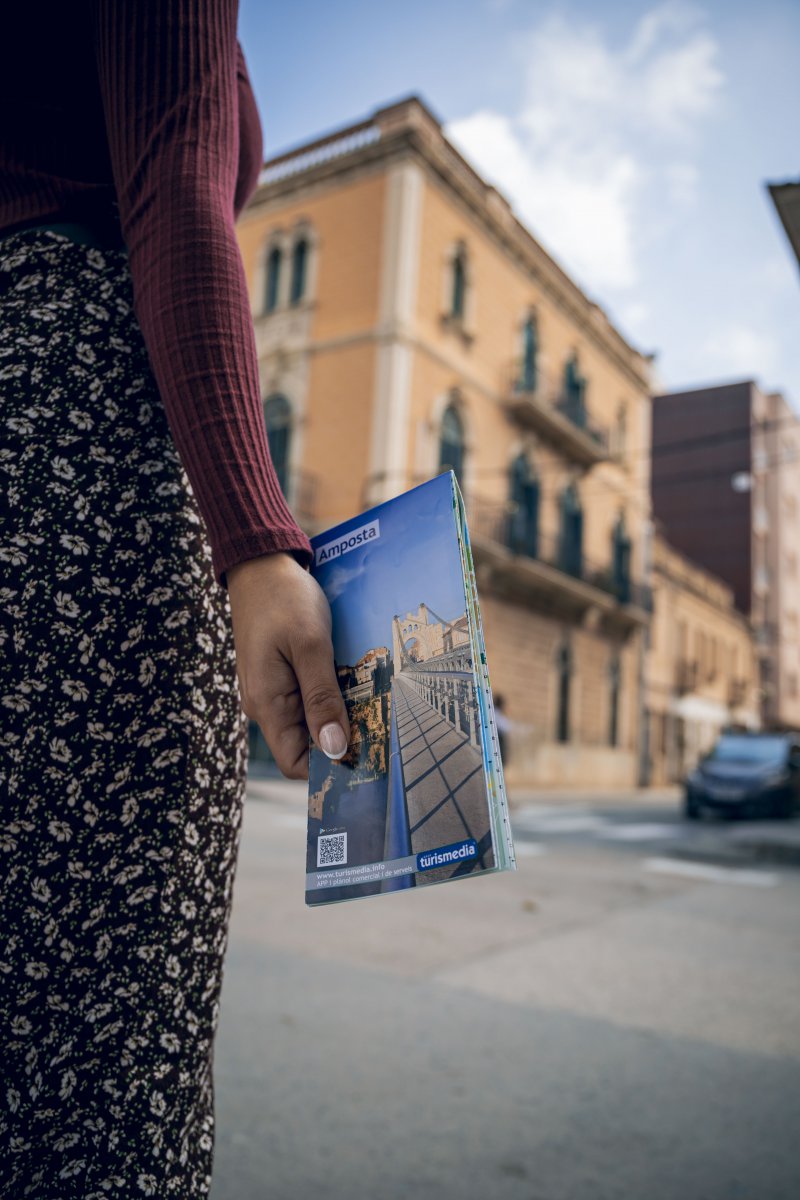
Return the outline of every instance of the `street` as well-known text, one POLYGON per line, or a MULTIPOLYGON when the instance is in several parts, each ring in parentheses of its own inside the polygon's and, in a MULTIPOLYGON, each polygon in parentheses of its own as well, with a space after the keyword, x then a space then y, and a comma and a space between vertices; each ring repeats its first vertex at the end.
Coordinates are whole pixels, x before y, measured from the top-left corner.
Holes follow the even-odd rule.
POLYGON ((213 1200, 294 1200, 317 1194, 336 1200, 456 1200, 796 1200, 800 1173, 796 1128, 800 1117, 800 867, 762 858, 744 823, 686 823, 673 805, 638 803, 527 804, 513 811, 518 871, 309 910, 304 906, 305 784, 253 783, 246 806, 215 1062, 217 1131, 213 1200))

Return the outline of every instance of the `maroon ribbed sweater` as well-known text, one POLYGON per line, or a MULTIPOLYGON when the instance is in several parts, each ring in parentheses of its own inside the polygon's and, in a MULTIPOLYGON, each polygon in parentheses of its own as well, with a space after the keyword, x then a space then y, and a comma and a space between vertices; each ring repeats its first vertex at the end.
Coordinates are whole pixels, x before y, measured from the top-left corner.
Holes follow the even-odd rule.
POLYGON ((261 400, 255 340, 245 275, 233 224, 256 187, 262 160, 262 129, 243 54, 237 39, 238 0, 82 0, 72 4, 17 1, 4 13, 2 67, 0 74, 0 232, 30 218, 73 220, 97 210, 118 210, 133 282, 134 307, 175 443, 200 507, 212 549, 215 577, 226 587, 225 570, 242 560, 286 549, 307 566, 312 548, 285 503, 269 454, 261 400))

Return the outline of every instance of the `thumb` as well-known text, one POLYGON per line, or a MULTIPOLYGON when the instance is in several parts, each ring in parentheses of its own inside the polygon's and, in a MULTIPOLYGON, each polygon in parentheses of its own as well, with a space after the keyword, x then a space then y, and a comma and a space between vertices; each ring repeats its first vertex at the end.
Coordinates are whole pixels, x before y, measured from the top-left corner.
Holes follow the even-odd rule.
POLYGON ((314 741, 330 759, 339 759, 347 752, 350 736, 350 727, 345 704, 337 680, 330 641, 326 640, 325 646, 320 645, 293 662, 294 671, 300 688, 306 724, 314 741))

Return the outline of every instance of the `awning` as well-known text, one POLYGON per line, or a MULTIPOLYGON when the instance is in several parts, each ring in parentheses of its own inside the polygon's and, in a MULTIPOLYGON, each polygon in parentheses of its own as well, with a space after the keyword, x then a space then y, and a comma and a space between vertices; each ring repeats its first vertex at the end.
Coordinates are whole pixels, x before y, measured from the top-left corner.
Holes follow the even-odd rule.
POLYGON ((730 710, 724 705, 716 701, 695 695, 688 694, 672 702, 671 709, 673 714, 685 720, 711 722, 721 726, 727 724, 731 718, 730 710))

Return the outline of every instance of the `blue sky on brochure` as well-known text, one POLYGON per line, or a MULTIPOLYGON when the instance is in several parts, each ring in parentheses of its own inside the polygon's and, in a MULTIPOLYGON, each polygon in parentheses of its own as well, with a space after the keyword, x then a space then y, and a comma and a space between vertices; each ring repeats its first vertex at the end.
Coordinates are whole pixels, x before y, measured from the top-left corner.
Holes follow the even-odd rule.
MULTIPOLYGON (((336 663, 354 665, 366 651, 386 645, 392 651, 392 617, 416 613, 422 601, 446 621, 453 621, 467 612, 449 475, 442 474, 391 501, 336 527, 350 534, 377 519, 379 535, 314 568, 314 575, 326 593, 333 614, 334 648, 336 663)), ((313 539, 314 550, 331 544, 327 531, 313 539)), ((332 541, 341 541, 341 534, 332 541)))
POLYGON ((764 184, 800 178, 800 159, 792 115, 800 111, 800 5, 794 0, 708 0, 704 3, 571 0, 567 3, 535 3, 527 0, 417 0, 388 5, 352 0, 277 5, 257 0, 241 0, 239 30, 261 112, 266 158, 364 116, 374 108, 416 92, 431 107, 448 136, 479 172, 505 194, 519 218, 640 351, 656 351, 658 382, 667 390, 753 377, 766 390, 780 389, 800 410, 800 358, 797 354, 800 274, 764 184))

